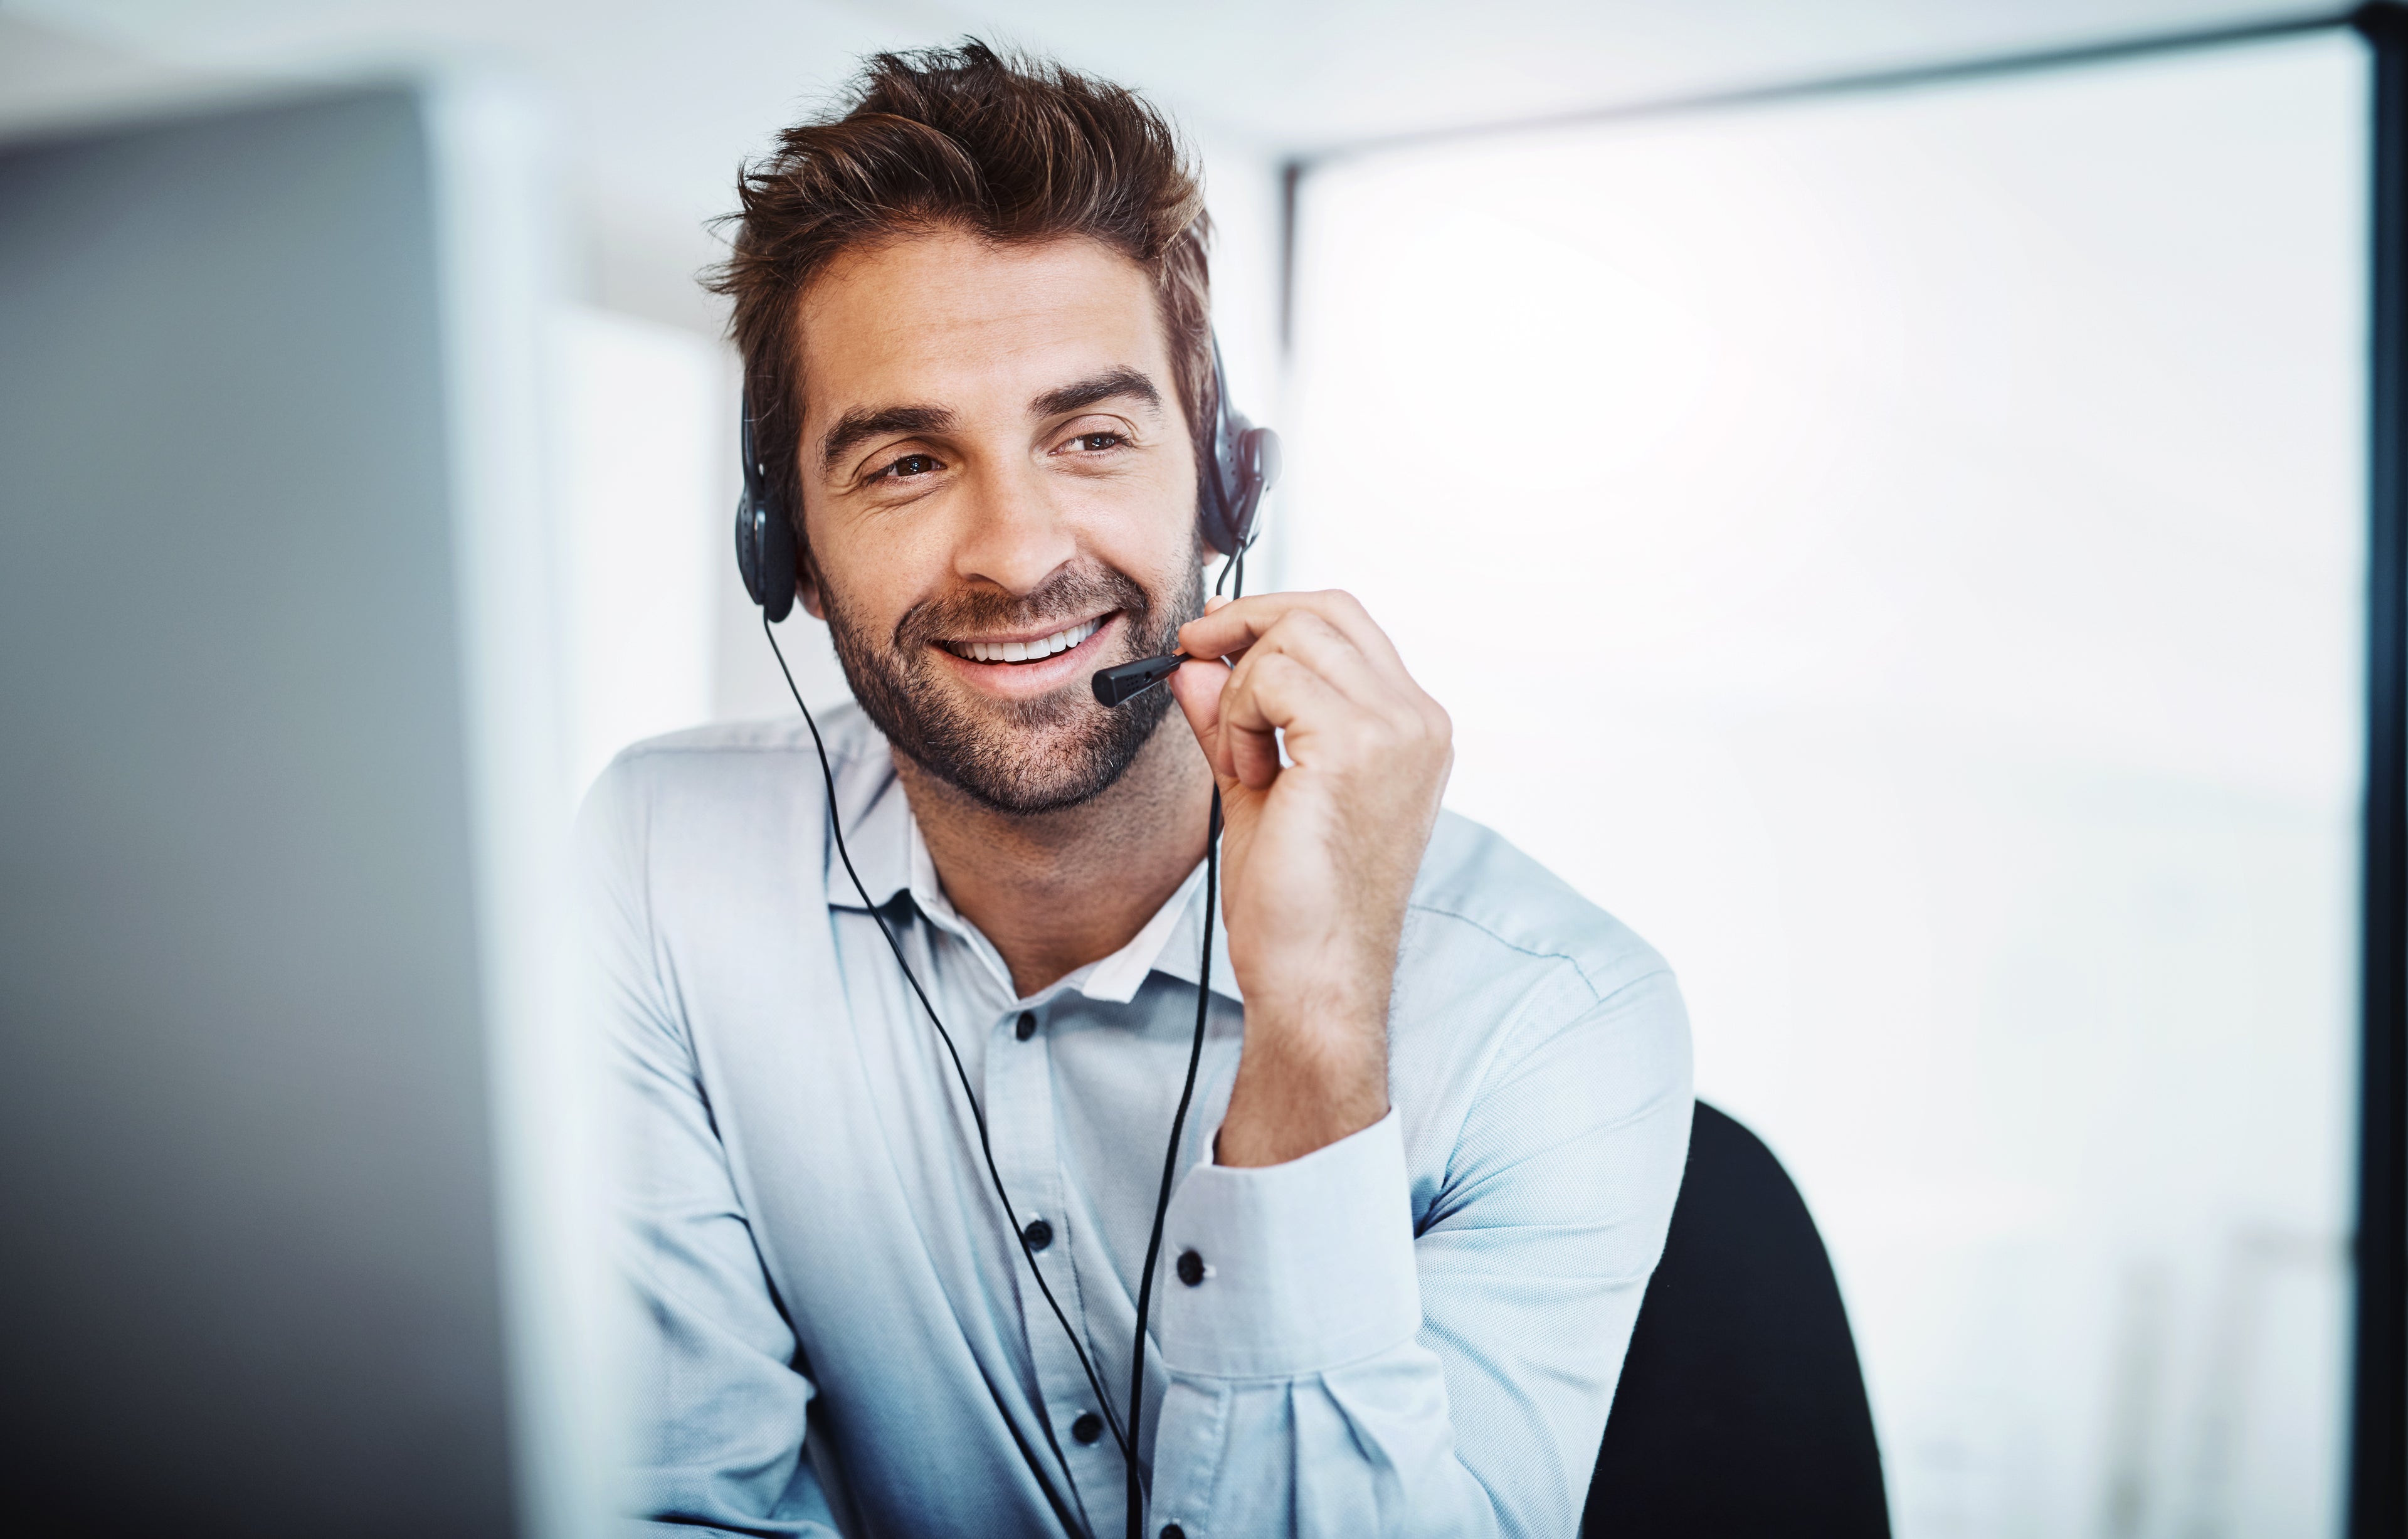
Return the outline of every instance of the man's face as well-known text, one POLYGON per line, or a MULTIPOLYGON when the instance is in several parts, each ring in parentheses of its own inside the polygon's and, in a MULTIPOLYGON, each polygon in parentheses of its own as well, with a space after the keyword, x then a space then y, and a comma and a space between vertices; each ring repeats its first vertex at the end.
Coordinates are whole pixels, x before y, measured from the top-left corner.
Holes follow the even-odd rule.
POLYGON ((1025 813, 1073 805, 1118 780, 1168 709, 1167 691, 1113 711, 1096 704, 1088 681, 1100 667, 1172 650, 1177 628, 1201 610, 1201 549, 1196 531, 1197 466, 1149 279, 1136 263, 1084 238, 1005 248, 947 231, 847 252, 811 282, 800 308, 805 408, 799 453, 809 564, 803 601, 828 623, 852 689, 890 741, 922 766, 993 807, 1025 813))

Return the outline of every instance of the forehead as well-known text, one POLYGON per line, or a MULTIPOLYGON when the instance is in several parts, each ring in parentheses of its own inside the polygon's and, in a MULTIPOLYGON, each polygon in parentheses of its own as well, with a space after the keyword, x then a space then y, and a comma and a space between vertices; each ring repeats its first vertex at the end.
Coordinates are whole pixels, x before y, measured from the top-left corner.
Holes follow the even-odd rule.
POLYGON ((1037 392, 1117 366, 1134 367, 1155 378, 1168 395, 1173 389, 1151 278, 1140 265, 1100 243, 1077 236, 1031 244, 999 245, 956 231, 939 231, 855 248, 839 255, 808 286, 798 308, 798 339, 808 421, 815 422, 861 405, 941 404, 961 411, 1003 405, 1017 413, 1037 392))

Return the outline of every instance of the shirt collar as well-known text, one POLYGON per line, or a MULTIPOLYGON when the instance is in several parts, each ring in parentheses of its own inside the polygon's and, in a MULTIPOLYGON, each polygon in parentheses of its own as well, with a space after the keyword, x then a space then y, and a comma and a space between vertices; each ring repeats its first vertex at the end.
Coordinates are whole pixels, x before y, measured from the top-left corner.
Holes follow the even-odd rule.
MULTIPOLYGON (((1197 983, 1206 868, 1200 861, 1182 884, 1131 941, 1117 952, 1070 974, 1064 982, 1092 999, 1125 1003, 1133 999, 1150 972, 1158 971, 1190 985, 1197 983)), ((1242 1005, 1242 997, 1227 955, 1226 924, 1217 913, 1212 928, 1211 990, 1242 1005)))
MULTIPOLYGON (((906 796, 882 738, 878 738, 869 750, 845 761, 836 771, 836 819, 843 833, 844 849, 872 905, 883 910, 898 893, 913 887, 914 858, 927 859, 906 796)), ((844 872, 835 841, 830 841, 825 855, 825 883, 831 907, 860 909, 860 897, 844 872)), ((935 888, 932 867, 928 886, 935 888)))
MULTIPOLYGON (((950 903, 882 739, 869 751, 849 758, 836 770, 837 813, 854 870, 875 906, 885 909, 897 894, 907 892, 928 921, 966 941, 1010 992, 1009 973, 992 946, 950 903)), ((1043 999, 1071 989, 1098 1001, 1128 1003, 1154 971, 1191 985, 1197 982, 1206 869, 1200 861, 1183 883, 1129 942, 1111 955, 1072 971, 1035 998, 1043 999)), ((1227 955, 1226 926, 1216 914, 1212 936, 1211 991, 1242 1005, 1242 997, 1227 955)), ((862 907, 831 841, 826 855, 826 888, 832 907, 858 910, 862 907)))

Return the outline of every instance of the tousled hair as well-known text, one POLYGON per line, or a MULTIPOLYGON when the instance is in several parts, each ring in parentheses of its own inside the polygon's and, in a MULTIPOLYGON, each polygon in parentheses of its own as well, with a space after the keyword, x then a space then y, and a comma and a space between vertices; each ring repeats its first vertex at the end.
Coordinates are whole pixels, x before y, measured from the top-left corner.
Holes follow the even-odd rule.
POLYGON ((841 114, 813 118, 783 131, 773 155, 740 165, 731 254, 704 276, 708 288, 733 300, 729 332, 741 353, 758 457, 801 537, 799 298, 811 280, 846 249, 919 231, 951 229, 1010 244, 1083 236, 1128 257, 1151 274, 1181 403, 1202 466, 1208 455, 1214 398, 1207 252, 1211 229, 1197 173, 1168 120, 1133 92, 1044 61, 1002 55, 972 37, 956 48, 878 54, 867 61, 841 114))

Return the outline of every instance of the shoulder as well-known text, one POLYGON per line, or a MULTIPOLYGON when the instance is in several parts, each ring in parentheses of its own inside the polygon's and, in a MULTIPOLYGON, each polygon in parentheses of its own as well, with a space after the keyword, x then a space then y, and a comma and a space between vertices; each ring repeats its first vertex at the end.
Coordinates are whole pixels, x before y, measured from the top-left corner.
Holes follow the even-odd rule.
POLYGON ((1414 951, 1440 951, 1449 962, 1472 965, 1484 976, 1554 977, 1574 1003, 1598 1004, 1638 983, 1670 975, 1669 964, 1644 940, 1496 832, 1453 813, 1440 813, 1411 899, 1406 966, 1415 965, 1414 951))
MULTIPOLYGON (((595 790, 636 784, 653 785, 740 779, 760 772, 765 764, 798 756, 816 768, 816 755, 810 728, 798 714, 715 723, 643 740, 622 750, 596 781, 595 790)), ((848 701, 815 712, 832 768, 839 769, 885 754, 885 743, 856 705, 848 701)))
MULTIPOLYGON (((657 873, 665 856, 740 864, 742 851, 817 842, 827 811, 825 783, 810 730, 799 717, 713 724, 646 740, 621 751, 589 788, 579 815, 579 839, 587 859, 638 865, 657 873)), ((848 702, 816 713, 840 800, 849 799, 893 773, 884 741, 854 704, 848 702)))
MULTIPOLYGON (((637 810, 673 810, 690 803, 724 804, 753 795, 772 795, 782 800, 799 792, 815 806, 824 806, 825 797, 812 736, 799 716, 710 724, 641 741, 619 752, 587 792, 582 818, 590 823, 599 815, 623 815, 637 810)), ((840 787, 865 765, 883 768, 886 744, 856 706, 848 702, 816 712, 832 771, 840 787)))
POLYGON ((1441 813, 1416 881, 1400 953, 1390 1018, 1391 1089, 1413 1165, 1416 1220, 1426 1219, 1448 1189, 1467 1189, 1514 1167, 1534 1147, 1563 1146, 1594 1132, 1624 1161, 1640 1139, 1666 1172, 1665 1209, 1676 1186, 1691 1084, 1691 1044, 1686 1013, 1670 966, 1644 940, 1498 834, 1466 818, 1441 813))

